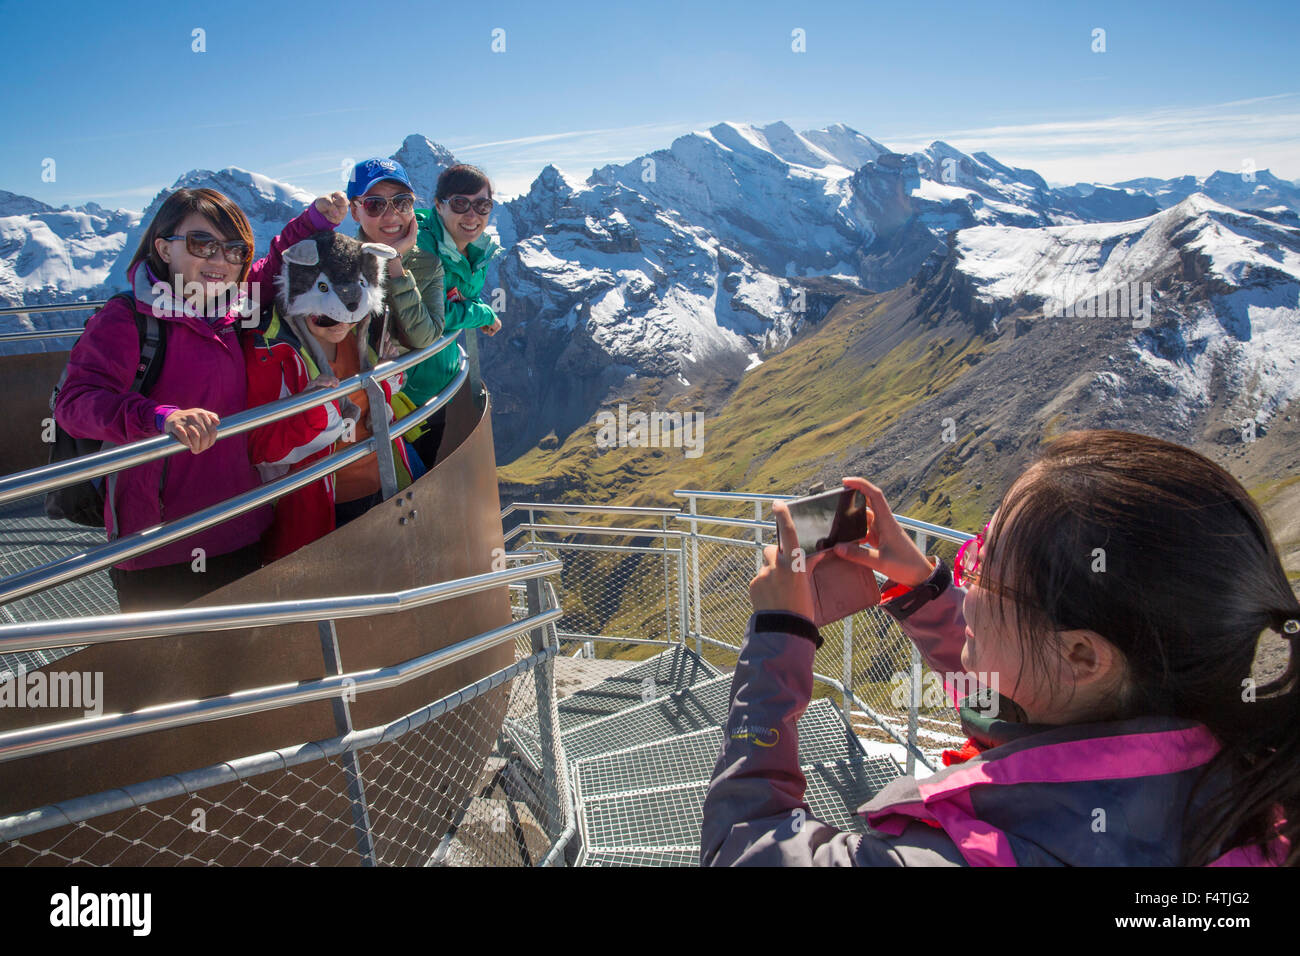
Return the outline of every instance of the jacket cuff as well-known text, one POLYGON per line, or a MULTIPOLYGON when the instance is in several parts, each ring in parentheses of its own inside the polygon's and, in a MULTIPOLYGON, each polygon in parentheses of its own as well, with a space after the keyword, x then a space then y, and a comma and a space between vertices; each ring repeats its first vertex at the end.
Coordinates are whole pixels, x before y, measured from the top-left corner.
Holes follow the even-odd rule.
POLYGON ((804 616, 788 612, 763 611, 754 613, 753 633, 775 632, 795 634, 809 640, 819 649, 824 641, 814 623, 804 616))
POLYGON ((307 211, 308 219, 315 231, 328 230, 333 230, 338 227, 315 207, 315 202, 309 204, 307 211))
POLYGON ((178 406, 170 405, 160 405, 155 407, 154 416, 154 422, 156 430, 161 433, 164 431, 164 426, 166 418, 175 411, 179 410, 178 406))
POLYGON ((935 566, 930 576, 923 582, 911 588, 891 581, 886 582, 886 586, 882 594, 881 608, 889 613, 897 620, 901 622, 922 606, 942 594, 952 583, 951 571, 942 558, 937 558, 935 566))
POLYGON ((386 291, 394 296, 410 292, 416 288, 415 280, 411 272, 403 262, 404 271, 398 276, 386 275, 386 291))

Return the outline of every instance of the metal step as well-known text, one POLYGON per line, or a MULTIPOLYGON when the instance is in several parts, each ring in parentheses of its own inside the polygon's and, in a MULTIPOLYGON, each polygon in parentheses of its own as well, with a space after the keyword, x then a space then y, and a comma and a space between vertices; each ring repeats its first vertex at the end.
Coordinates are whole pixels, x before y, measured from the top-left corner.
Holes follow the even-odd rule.
MULTIPOLYGON (((578 760, 571 771, 578 802, 605 796, 666 785, 710 781, 721 749, 724 734, 722 727, 711 727, 668 739, 643 743, 618 751, 578 760)), ((812 702, 798 722, 800 760, 809 764, 863 754, 857 738, 848 733, 836 705, 830 699, 819 699, 812 702)))
POLYGON ((697 867, 699 863, 699 848, 679 849, 643 849, 610 851, 590 854, 581 865, 591 867, 697 867))
MULTIPOLYGON (((664 699, 676 691, 699 683, 718 679, 719 671, 687 648, 678 646, 637 664, 620 674, 607 678, 593 687, 569 695, 558 702, 559 729, 562 736, 576 729, 646 704, 648 694, 650 700, 664 699)), ((541 769, 541 750, 538 738, 538 719, 535 711, 523 717, 507 719, 502 730, 535 771, 541 769)))
MULTIPOLYGON (((0 578, 24 572, 44 564, 82 552, 105 541, 104 531, 46 518, 42 500, 25 499, 0 508, 0 578)), ((4 624, 117 613, 118 609, 116 593, 105 569, 0 606, 0 622, 4 624)), ((32 670, 75 653, 81 647, 68 647, 0 655, 0 674, 22 668, 32 670)))
POLYGON ((633 745, 671 738, 709 727, 719 727, 724 725, 728 710, 732 680, 729 674, 675 691, 667 696, 576 727, 562 735, 563 752, 570 764, 585 758, 627 748, 633 745))
MULTIPOLYGON (((578 865, 586 865, 586 859, 614 852, 631 852, 699 845, 703 802, 709 785, 702 781, 589 800, 577 809, 584 850, 578 865)), ((808 764, 801 767, 807 781, 805 800, 814 818, 840 830, 866 832, 866 823, 855 811, 901 772, 891 757, 859 757, 808 764)))

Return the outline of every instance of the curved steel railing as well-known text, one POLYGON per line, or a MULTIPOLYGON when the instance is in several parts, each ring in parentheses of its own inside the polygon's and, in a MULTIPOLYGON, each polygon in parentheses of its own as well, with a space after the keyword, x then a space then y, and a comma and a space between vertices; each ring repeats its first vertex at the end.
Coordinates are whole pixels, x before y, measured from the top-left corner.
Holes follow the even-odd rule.
MULTIPOLYGON (((299 602, 275 602, 137 613, 0 627, 0 647, 30 649, 74 643, 96 643, 153 638, 196 628, 219 630, 316 620, 331 628, 338 618, 390 613, 523 582, 531 590, 527 617, 397 664, 343 674, 341 666, 321 679, 249 689, 200 700, 177 701, 131 712, 43 725, 0 734, 0 763, 80 746, 324 700, 355 700, 357 695, 398 686, 530 633, 533 652, 453 693, 384 724, 357 731, 347 719, 338 737, 245 756, 0 817, 0 846, 56 828, 89 823, 121 811, 148 812, 149 805, 175 797, 200 794, 223 784, 248 781, 324 760, 335 760, 353 782, 335 794, 350 801, 356 850, 364 866, 380 861, 357 754, 387 742, 407 741, 440 716, 532 671, 538 708, 554 711, 553 683, 545 666, 560 650, 553 623, 562 613, 548 577, 561 570, 561 563, 532 552, 507 552, 510 561, 534 560, 526 565, 385 594, 343 596, 299 602)), ((536 811, 552 841, 540 865, 554 865, 578 828, 558 742, 552 740, 553 749, 542 751, 546 788, 536 811)), ((166 850, 165 841, 157 847, 160 859, 166 850)), ((442 841, 455 835, 455 822, 442 841)))
MULTIPOLYGON (((490 648, 561 616, 559 608, 551 609, 396 665, 343 674, 333 674, 317 680, 249 689, 213 697, 152 706, 142 711, 85 718, 0 733, 0 762, 138 734, 277 709, 347 694, 363 693, 395 686, 490 648)), ((333 597, 324 599, 181 609, 4 626, 0 626, 0 647, 15 650, 144 639, 200 629, 215 630, 392 613, 551 574, 562 569, 558 559, 385 594, 333 597), (30 637, 33 631, 57 636, 30 637)))
MULTIPOLYGON (((63 312, 86 311, 97 309, 106 304, 108 300, 98 300, 62 305, 57 304, 10 307, 0 308, 0 316, 63 312)), ((78 336, 84 332, 84 325, 62 329, 32 330, 7 333, 0 333, 0 346, 6 342, 78 336)))

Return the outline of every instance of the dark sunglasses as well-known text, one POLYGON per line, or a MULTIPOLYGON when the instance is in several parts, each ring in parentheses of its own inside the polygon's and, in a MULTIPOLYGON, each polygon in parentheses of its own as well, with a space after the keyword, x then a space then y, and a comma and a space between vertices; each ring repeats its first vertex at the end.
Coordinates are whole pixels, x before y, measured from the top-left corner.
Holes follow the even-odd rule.
POLYGON ((391 205, 398 215, 408 214, 413 210, 415 198, 412 194, 402 194, 389 198, 378 196, 365 197, 357 200, 367 214, 372 217, 378 217, 383 215, 391 205))
POLYGON ((214 256, 219 250, 223 250, 225 260, 232 264, 242 264, 248 261, 251 255, 250 246, 241 240, 222 241, 204 232, 195 231, 186 234, 163 237, 166 241, 184 240, 188 254, 206 260, 214 256))
POLYGON ((480 215, 485 216, 490 214, 494 206, 494 201, 487 198, 481 198, 472 200, 468 197, 457 195, 444 200, 455 213, 462 214, 472 209, 480 215))
POLYGON ((338 320, 323 316, 313 316, 310 322, 321 328, 330 328, 343 323, 338 320))

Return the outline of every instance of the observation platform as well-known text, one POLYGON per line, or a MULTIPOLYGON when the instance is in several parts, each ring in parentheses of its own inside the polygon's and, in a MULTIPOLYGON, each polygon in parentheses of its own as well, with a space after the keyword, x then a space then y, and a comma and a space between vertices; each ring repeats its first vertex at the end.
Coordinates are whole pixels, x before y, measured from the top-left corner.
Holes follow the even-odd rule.
MULTIPOLYGON (((344 382, 335 390, 291 397, 222 421, 220 436, 232 435, 407 370, 444 348, 459 348, 462 371, 442 394, 356 447, 206 511, 105 544, 103 532, 45 518, 41 500, 49 489, 183 451, 165 435, 57 465, 45 465, 35 439, 62 357, 5 356, 39 399, 3 426, 17 451, 0 477, 0 672, 41 677, 51 689, 71 675, 100 675, 104 691, 93 714, 83 704, 0 709, 0 760, 8 783, 0 791, 0 865, 465 865, 698 866, 701 807, 722 744, 733 668, 748 616, 746 587, 775 531, 763 512, 779 496, 683 489, 678 509, 498 501, 489 398, 477 378, 472 337, 458 346, 454 335, 344 382), (119 615, 107 566, 262 503, 372 451, 380 455, 384 502, 336 532, 182 609, 119 615), (383 463, 389 441, 445 406, 450 414, 442 452, 428 473, 399 493, 383 463)), ((815 698, 799 722, 800 756, 813 816, 842 829, 864 828, 854 810, 898 774, 934 767, 939 750, 959 739, 955 712, 897 699, 900 683, 920 688, 925 667, 890 617, 873 608, 827 628, 814 661, 815 698)), ((924 547, 955 547, 969 535, 901 518, 924 547)))

